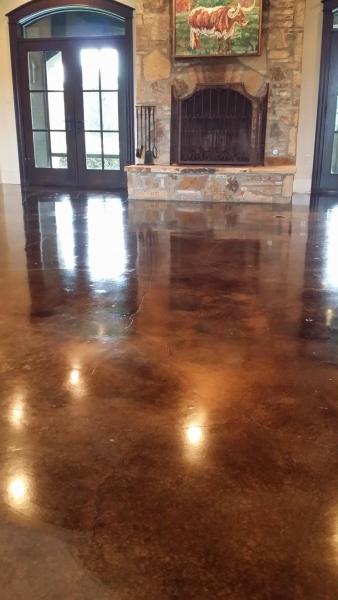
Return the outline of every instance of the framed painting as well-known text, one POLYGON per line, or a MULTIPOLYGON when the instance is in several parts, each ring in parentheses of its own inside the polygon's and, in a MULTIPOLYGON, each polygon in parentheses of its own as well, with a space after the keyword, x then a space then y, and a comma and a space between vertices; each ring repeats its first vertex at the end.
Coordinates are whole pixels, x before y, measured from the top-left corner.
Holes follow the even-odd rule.
POLYGON ((173 48, 174 58, 229 57, 256 55, 260 54, 262 14, 262 0, 173 0, 173 48))

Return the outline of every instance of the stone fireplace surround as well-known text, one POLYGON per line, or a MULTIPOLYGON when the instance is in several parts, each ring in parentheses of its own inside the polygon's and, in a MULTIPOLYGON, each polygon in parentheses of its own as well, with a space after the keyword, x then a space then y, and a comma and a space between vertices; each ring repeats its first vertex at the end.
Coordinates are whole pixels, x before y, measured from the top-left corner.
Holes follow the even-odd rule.
POLYGON ((130 199, 140 199, 263 202, 291 202, 296 156, 296 146, 299 112, 305 0, 264 0, 263 8, 262 52, 260 56, 210 59, 172 59, 170 19, 171 2, 167 0, 137 0, 136 13, 136 92, 138 104, 155 104, 157 108, 157 138, 159 154, 157 164, 152 166, 134 165, 126 167, 128 178, 128 190, 130 199), (192 92, 198 84, 210 85, 224 83, 242 83, 250 94, 260 96, 268 83, 269 91, 264 166, 252 167, 194 167, 170 165, 171 88, 174 84, 177 93, 183 97, 192 92))

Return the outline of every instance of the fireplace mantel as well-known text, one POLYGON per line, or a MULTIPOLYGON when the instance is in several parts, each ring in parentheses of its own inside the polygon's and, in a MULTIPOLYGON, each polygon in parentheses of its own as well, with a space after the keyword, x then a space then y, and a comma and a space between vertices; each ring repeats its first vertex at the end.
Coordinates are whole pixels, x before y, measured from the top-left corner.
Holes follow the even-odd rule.
POLYGON ((219 174, 236 174, 240 173, 257 174, 267 174, 294 175, 296 171, 296 165, 270 165, 248 166, 228 166, 224 165, 220 166, 180 165, 166 165, 156 164, 152 165, 137 164, 124 167, 127 173, 139 173, 143 172, 154 173, 170 174, 203 173, 210 174, 214 173, 219 174))

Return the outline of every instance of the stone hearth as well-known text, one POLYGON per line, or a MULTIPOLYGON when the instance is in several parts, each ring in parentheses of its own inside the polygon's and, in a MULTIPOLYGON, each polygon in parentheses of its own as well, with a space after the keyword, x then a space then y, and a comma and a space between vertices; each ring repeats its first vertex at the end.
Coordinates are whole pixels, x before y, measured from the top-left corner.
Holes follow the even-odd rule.
POLYGON ((152 165, 134 165, 127 167, 129 199, 134 200, 192 201, 223 202, 283 203, 289 203, 292 197, 293 179, 295 170, 295 166, 284 166, 274 167, 270 166, 250 167, 207 167, 152 165))

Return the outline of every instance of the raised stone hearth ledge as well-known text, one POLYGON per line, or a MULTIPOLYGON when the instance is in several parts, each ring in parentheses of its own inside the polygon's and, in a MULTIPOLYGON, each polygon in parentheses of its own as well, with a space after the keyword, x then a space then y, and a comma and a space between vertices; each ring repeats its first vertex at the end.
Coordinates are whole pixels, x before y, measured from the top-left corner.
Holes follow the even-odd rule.
POLYGON ((213 166, 208 167, 198 166, 157 165, 132 165, 125 168, 128 178, 128 195, 130 200, 148 200, 179 201, 263 203, 290 203, 292 198, 294 173, 296 168, 292 165, 245 167, 213 166))

